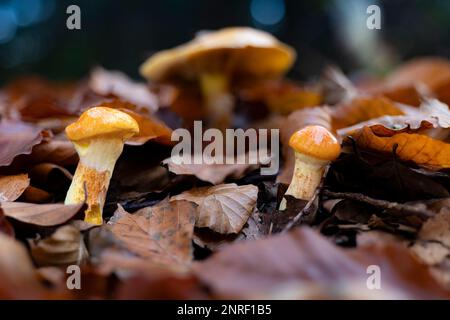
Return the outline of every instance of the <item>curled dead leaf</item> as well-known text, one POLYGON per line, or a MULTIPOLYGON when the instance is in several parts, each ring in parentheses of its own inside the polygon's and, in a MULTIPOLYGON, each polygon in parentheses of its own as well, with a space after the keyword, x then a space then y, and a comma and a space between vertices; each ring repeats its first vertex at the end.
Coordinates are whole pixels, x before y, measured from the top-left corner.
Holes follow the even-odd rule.
POLYGON ((288 233, 258 240, 230 245, 217 253, 209 259, 194 266, 194 272, 203 283, 208 286, 215 297, 224 298, 296 298, 312 284, 326 288, 325 295, 321 298, 352 298, 356 299, 367 298, 401 299, 410 298, 444 298, 450 295, 433 280, 426 267, 417 261, 404 246, 393 243, 372 244, 354 249, 343 249, 334 245, 318 233, 308 228, 303 227, 288 233), (378 265, 383 271, 383 285, 376 297, 367 286, 367 268, 371 265, 378 265), (353 290, 353 284, 357 284, 358 291, 353 290))
POLYGON ((132 214, 128 213, 122 209, 111 226, 111 230, 116 237, 124 243, 129 250, 139 256, 150 260, 155 263, 175 269, 182 270, 186 269, 192 259, 192 241, 196 212, 195 204, 185 201, 181 201, 173 202, 164 201, 153 207, 146 207, 132 214))
POLYGON ((43 226, 56 226, 65 223, 74 217, 84 206, 84 204, 67 205, 61 204, 38 204, 18 202, 1 202, 0 207, 6 216, 28 224, 43 226))
POLYGON ((27 174, 17 174, 19 175, 7 176, 0 176, 0 202, 9 201, 14 201, 20 197, 25 190, 29 185, 30 181, 27 174))
POLYGON ((221 184, 226 178, 239 179, 246 173, 258 168, 263 164, 269 163, 270 157, 267 151, 261 150, 253 150, 245 154, 245 159, 258 159, 258 164, 251 164, 249 160, 242 164, 236 163, 235 158, 231 159, 225 159, 223 164, 180 164, 176 163, 170 158, 164 160, 163 163, 167 165, 170 172, 172 172, 178 175, 193 175, 203 181, 209 182, 212 184, 221 184), (230 163, 232 164, 225 164, 230 163))
POLYGON ((380 125, 375 125, 370 127, 365 127, 354 131, 349 134, 359 147, 383 153, 392 154, 394 151, 398 158, 404 161, 412 161, 419 165, 437 170, 450 167, 450 145, 441 141, 433 139, 425 135, 413 133, 409 133, 402 130, 396 131, 380 125))
POLYGON ((123 73, 118 71, 112 71, 106 70, 100 67, 96 67, 91 73, 89 81, 89 86, 91 90, 100 95, 105 96, 113 96, 147 109, 152 112, 155 112, 158 108, 158 97, 150 91, 146 84, 134 82, 123 73))
POLYGON ((79 265, 83 263, 86 258, 87 260, 88 253, 84 243, 82 235, 77 228, 71 225, 66 225, 59 228, 50 236, 44 239, 39 240, 39 239, 29 241, 31 249, 31 254, 36 264, 40 266, 56 266, 61 265, 65 266, 74 264, 79 265))
POLYGON ((181 194, 171 198, 170 201, 185 200, 192 202, 198 205, 196 223, 196 227, 206 227, 223 234, 235 233, 239 233, 251 215, 255 207, 258 192, 258 188, 253 185, 249 185, 239 186, 233 183, 231 184, 224 184, 215 186, 192 189, 181 194))
POLYGON ((34 146, 38 144, 42 141, 43 137, 41 129, 32 125, 21 122, 15 122, 4 120, 0 121, 0 166, 6 166, 10 164, 17 155, 24 154, 30 154, 34 146))

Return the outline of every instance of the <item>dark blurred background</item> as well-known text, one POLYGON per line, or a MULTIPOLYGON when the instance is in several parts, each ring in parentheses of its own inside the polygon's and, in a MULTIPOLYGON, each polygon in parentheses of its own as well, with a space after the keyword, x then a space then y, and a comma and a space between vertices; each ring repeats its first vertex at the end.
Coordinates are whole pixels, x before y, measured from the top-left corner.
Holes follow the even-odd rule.
POLYGON ((330 63, 338 64, 346 73, 365 69, 372 73, 381 74, 400 61, 417 55, 437 55, 450 56, 450 0, 311 0, 307 1, 293 0, 168 0, 162 1, 140 0, 0 0, 0 82, 4 83, 22 74, 35 73, 54 79, 75 79, 85 76, 94 65, 101 65, 106 68, 122 70, 134 78, 139 78, 138 67, 149 55, 159 50, 169 48, 191 39, 197 31, 235 25, 256 27, 270 32, 298 50, 298 60, 290 76, 303 80, 317 77, 324 65, 330 63), (375 3, 381 7, 382 30, 370 30, 366 27, 367 7, 375 3), (81 9, 81 30, 67 30, 66 25, 66 7, 76 3, 81 9))

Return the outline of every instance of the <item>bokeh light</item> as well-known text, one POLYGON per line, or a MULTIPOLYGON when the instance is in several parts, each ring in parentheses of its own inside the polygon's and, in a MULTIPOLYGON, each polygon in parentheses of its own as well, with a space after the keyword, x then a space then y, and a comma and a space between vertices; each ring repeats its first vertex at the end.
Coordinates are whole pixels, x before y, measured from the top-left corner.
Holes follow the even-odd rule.
POLYGON ((252 0, 250 6, 250 10, 252 18, 258 23, 268 26, 276 25, 282 21, 285 15, 286 10, 284 0, 252 0))

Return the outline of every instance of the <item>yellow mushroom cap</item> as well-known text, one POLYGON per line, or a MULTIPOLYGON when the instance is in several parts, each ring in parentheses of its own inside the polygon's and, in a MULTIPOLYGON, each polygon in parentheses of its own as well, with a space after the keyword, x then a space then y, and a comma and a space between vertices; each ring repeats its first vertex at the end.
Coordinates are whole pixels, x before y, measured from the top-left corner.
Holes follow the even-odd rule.
POLYGON ((286 72, 294 62, 296 54, 294 49, 282 43, 268 33, 247 27, 232 27, 210 32, 203 32, 196 36, 192 41, 169 50, 164 50, 153 55, 141 66, 140 71, 143 76, 152 81, 164 81, 176 78, 191 80, 197 79, 200 74, 205 73, 223 72, 228 74, 250 76, 277 76, 286 72))
POLYGON ((120 137, 118 138, 126 139, 138 133, 139 133, 139 125, 132 117, 124 112, 111 108, 98 106, 91 108, 82 113, 79 119, 75 122, 66 127, 66 134, 70 140, 75 141, 101 136, 120 137))
POLYGON ((331 132, 322 126, 312 125, 314 126, 308 126, 294 133, 289 140, 289 144, 295 151, 317 159, 331 161, 335 160, 339 155, 341 151, 340 144, 331 132))

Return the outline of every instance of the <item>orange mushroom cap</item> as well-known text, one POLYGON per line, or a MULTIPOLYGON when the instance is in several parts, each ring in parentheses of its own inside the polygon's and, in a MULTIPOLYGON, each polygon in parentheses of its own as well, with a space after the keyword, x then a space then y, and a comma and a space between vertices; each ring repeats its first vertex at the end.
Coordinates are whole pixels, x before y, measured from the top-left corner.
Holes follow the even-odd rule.
POLYGON ((66 127, 66 134, 70 140, 75 141, 91 138, 104 135, 126 139, 138 133, 139 133, 139 125, 131 116, 124 112, 111 108, 98 106, 91 108, 84 112, 77 121, 66 127))
POLYGON ((295 151, 317 159, 331 161, 336 159, 339 155, 341 151, 341 148, 339 143, 333 134, 328 130, 322 126, 312 125, 299 130, 292 135, 289 141, 289 144, 295 151))

